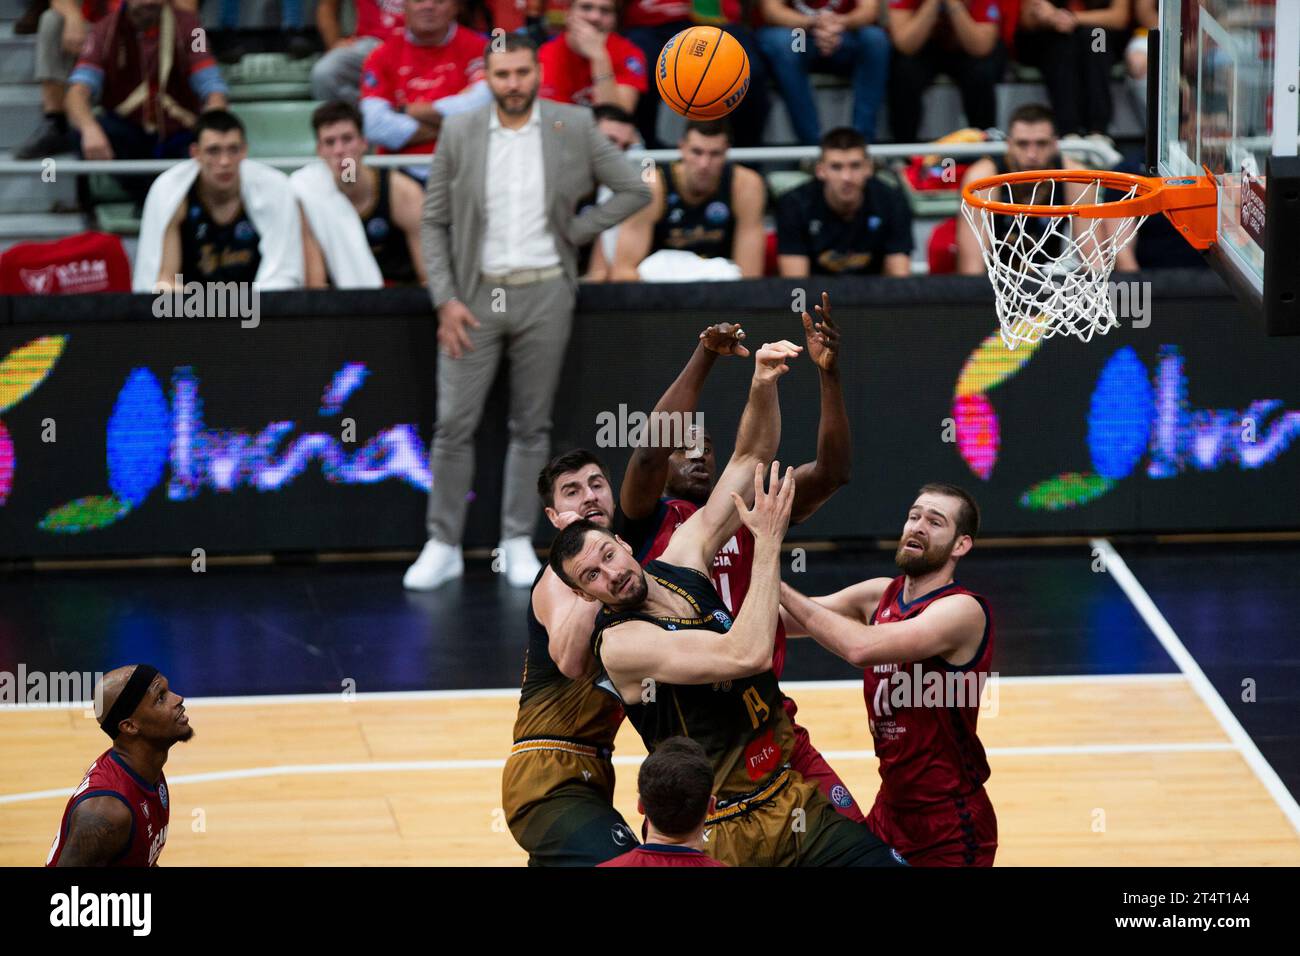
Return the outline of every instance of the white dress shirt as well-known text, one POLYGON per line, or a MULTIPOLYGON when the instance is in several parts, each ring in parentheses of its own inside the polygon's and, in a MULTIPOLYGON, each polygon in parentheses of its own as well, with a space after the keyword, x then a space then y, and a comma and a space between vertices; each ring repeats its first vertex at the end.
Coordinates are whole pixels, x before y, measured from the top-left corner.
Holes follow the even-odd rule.
POLYGON ((486 197, 486 227, 481 259, 481 271, 490 274, 501 274, 522 269, 537 269, 560 265, 561 261, 547 224, 540 112, 535 101, 529 120, 516 131, 501 125, 496 107, 489 111, 489 144, 485 185, 486 197))

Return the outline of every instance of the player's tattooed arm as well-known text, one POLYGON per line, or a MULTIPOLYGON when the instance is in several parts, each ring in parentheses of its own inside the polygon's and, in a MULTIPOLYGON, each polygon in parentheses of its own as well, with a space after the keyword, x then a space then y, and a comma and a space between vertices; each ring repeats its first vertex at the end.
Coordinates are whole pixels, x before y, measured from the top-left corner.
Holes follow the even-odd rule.
MULTIPOLYGON (((697 408, 702 387, 718 355, 749 356, 749 351, 743 344, 745 333, 739 324, 722 323, 709 326, 699 334, 697 346, 682 371, 660 398, 651 415, 693 413, 697 408)), ((626 518, 634 520, 644 518, 653 512, 663 491, 669 468, 669 459, 675 448, 642 446, 634 449, 626 469, 620 493, 620 505, 626 518)), ((695 440, 702 443, 702 436, 695 436, 695 440)))
POLYGON ((131 831, 131 811, 116 797, 92 797, 81 802, 73 812, 64 848, 58 862, 59 867, 87 867, 108 866, 127 846, 131 831))
POLYGON ((823 291, 820 304, 813 306, 819 318, 816 323, 807 312, 801 313, 809 357, 819 369, 821 404, 816 460, 797 467, 795 474, 798 483, 792 518, 794 524, 806 520, 840 488, 847 484, 850 479, 852 451, 849 422, 840 379, 838 360, 840 344, 840 331, 831 318, 829 295, 823 291))
POLYGON ((965 664, 975 655, 984 633, 986 618, 982 605, 971 595, 959 594, 937 600, 921 615, 911 619, 882 626, 865 624, 831 610, 812 600, 783 582, 781 586, 781 603, 796 620, 801 621, 805 632, 828 650, 857 667, 864 667, 876 664, 923 660, 937 655, 954 664, 965 664))

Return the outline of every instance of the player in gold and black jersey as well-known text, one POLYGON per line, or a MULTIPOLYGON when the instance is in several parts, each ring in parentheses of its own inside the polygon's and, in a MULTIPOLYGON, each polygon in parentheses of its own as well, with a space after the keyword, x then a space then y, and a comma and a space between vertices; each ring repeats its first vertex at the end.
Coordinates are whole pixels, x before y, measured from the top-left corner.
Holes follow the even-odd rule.
MULTIPOLYGON (((611 759, 615 737, 624 715, 621 702, 598 689, 590 639, 599 606, 579 597, 547 567, 533 583, 527 618, 528 644, 512 749, 503 774, 503 806, 511 834, 529 854, 530 866, 592 866, 631 850, 638 841, 613 805, 615 775, 611 759)), ((607 466, 591 452, 578 449, 557 456, 540 471, 537 488, 548 520, 559 529, 580 519, 608 530, 621 523, 607 466)), ((716 355, 747 354, 739 344, 744 332, 724 323, 701 331, 693 356, 655 411, 670 413, 679 401, 693 404, 716 355)))
POLYGON ((861 824, 840 815, 818 789, 789 766, 794 737, 771 666, 778 607, 780 545, 788 526, 794 493, 793 469, 779 482, 779 465, 773 461, 770 488, 764 491, 762 469, 774 454, 781 430, 775 383, 802 349, 781 341, 758 350, 754 379, 733 455, 705 505, 679 528, 661 557, 641 569, 627 544, 601 524, 582 520, 568 525, 552 544, 550 568, 579 594, 600 606, 593 633, 593 650, 601 672, 600 685, 620 700, 648 749, 678 733, 700 742, 713 763, 718 804, 706 822, 705 852, 730 865, 900 865, 901 859, 861 824), (734 621, 707 575, 715 554, 743 522, 756 539, 750 590, 734 621))
MULTIPOLYGON (((615 776, 611 760, 615 738, 623 717, 622 703, 595 688, 597 671, 589 643, 596 607, 578 599, 545 565, 533 585, 527 617, 528 645, 512 749, 503 774, 503 806, 510 831, 535 866, 593 866, 627 852, 639 843, 613 804, 615 776)), ((539 490, 549 519, 560 528, 580 518, 596 527, 612 527, 615 507, 607 466, 589 451, 575 450, 554 458, 539 474, 539 490)))

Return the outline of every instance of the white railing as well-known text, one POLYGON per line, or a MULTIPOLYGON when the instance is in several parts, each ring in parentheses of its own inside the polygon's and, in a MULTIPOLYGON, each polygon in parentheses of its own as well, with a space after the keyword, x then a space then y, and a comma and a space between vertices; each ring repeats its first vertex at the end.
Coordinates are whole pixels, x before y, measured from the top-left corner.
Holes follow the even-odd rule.
MULTIPOLYGON (((161 173, 182 160, 89 160, 55 157, 28 161, 0 159, 0 176, 40 175, 49 171, 51 162, 56 173, 88 174, 103 173, 120 175, 161 173)), ((1004 154, 1007 146, 1003 140, 973 143, 925 143, 872 145, 868 150, 876 159, 894 159, 937 154, 959 160, 1004 154)), ((761 163, 800 161, 818 158, 819 150, 817 146, 773 146, 769 147, 733 148, 728 157, 738 162, 761 163)), ((1102 167, 1108 167, 1114 164, 1114 150, 1104 144, 1080 138, 1065 138, 1060 141, 1061 150, 1102 167)), ((365 157, 367 164, 382 168, 421 165, 428 160, 422 155, 373 155, 365 157)), ((284 170, 297 169, 311 161, 315 156, 258 158, 259 162, 284 170)), ((636 150, 627 153, 631 159, 652 158, 655 162, 673 160, 681 156, 678 149, 636 150)))

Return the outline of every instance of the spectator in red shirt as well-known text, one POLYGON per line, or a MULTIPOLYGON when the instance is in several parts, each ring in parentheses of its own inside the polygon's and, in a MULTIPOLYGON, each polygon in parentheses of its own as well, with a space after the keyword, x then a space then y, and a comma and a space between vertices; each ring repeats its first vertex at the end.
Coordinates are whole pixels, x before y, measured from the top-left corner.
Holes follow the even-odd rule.
POLYGON ((818 143, 822 134, 809 73, 816 71, 849 76, 853 91, 853 125, 870 142, 875 141, 879 109, 885 96, 889 65, 890 45, 888 36, 880 26, 881 0, 761 0, 762 15, 770 26, 758 30, 760 46, 780 90, 798 140, 804 146, 818 143))
POLYGON ((539 97, 560 102, 591 106, 612 102, 630 113, 635 111, 639 97, 647 91, 646 56, 627 39, 614 32, 617 21, 617 0, 573 0, 566 15, 565 32, 543 44, 538 53, 542 74, 539 97))
MULTIPOLYGON (((386 40, 367 57, 362 71, 360 108, 365 121, 365 137, 385 152, 431 155, 434 150, 443 118, 486 105, 492 99, 484 75, 484 52, 488 38, 456 23, 457 0, 405 0, 405 32, 386 40)), ((428 168, 423 167, 408 170, 423 180, 428 168)))
POLYGON ((638 811, 645 815, 647 822, 645 843, 627 853, 599 865, 603 867, 719 867, 725 865, 706 855, 703 848, 706 823, 717 802, 713 793, 713 767, 702 746, 692 739, 678 736, 665 739, 643 762, 638 775, 638 811))
POLYGON ((922 95, 940 71, 951 77, 960 89, 967 125, 985 130, 996 125, 996 85, 1005 70, 1005 51, 999 38, 1002 16, 998 0, 891 0, 888 28, 894 45, 889 92, 890 124, 896 141, 906 143, 917 142, 922 110, 922 95))
MULTIPOLYGON (((68 121, 78 131, 80 152, 85 159, 187 158, 197 116, 204 109, 225 108, 227 89, 214 58, 208 52, 195 52, 190 38, 203 29, 196 15, 174 8, 165 0, 127 0, 93 26, 70 77, 66 103, 68 121), (159 58, 160 33, 173 37, 170 58, 159 58), (96 98, 103 110, 97 117, 91 107, 96 98)), ((148 192, 149 177, 122 177, 122 185, 140 202, 148 192)))
POLYGON ((1113 108, 1110 86, 1110 71, 1123 49, 1119 32, 1129 28, 1130 0, 1025 0, 1021 8, 1019 28, 1015 42, 1018 58, 1042 72, 1060 135, 1105 135, 1110 124, 1113 108))
POLYGON ((320 101, 342 100, 353 103, 357 102, 361 70, 366 59, 384 40, 401 35, 404 25, 404 0, 355 0, 356 26, 352 36, 342 35, 339 12, 343 0, 318 0, 315 17, 317 28, 326 51, 313 67, 311 74, 311 90, 313 98, 320 101))

